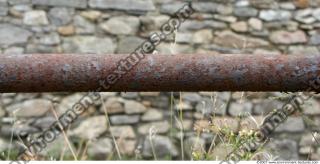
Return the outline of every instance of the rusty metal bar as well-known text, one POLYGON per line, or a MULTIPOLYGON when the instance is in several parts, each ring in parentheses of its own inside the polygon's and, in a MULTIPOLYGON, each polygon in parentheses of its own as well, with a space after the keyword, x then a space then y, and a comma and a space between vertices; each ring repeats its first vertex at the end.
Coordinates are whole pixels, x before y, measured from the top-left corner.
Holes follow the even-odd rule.
MULTIPOLYGON (((187 55, 147 55, 134 67, 124 75, 124 70, 132 66, 128 61, 134 62, 133 59, 129 60, 128 55, 123 55, 65 54, 30 54, 26 55, 0 55, 0 92, 31 92, 90 91, 94 91, 98 88, 103 89, 99 91, 306 91, 309 87, 309 81, 317 79, 320 74, 320 55, 245 55, 247 54, 235 55, 228 54, 220 55, 201 54, 187 55), (110 81, 115 82, 110 88, 102 87, 98 80, 110 81), (116 82, 114 79, 120 77, 116 82)), ((318 92, 320 89, 314 89, 318 92)))

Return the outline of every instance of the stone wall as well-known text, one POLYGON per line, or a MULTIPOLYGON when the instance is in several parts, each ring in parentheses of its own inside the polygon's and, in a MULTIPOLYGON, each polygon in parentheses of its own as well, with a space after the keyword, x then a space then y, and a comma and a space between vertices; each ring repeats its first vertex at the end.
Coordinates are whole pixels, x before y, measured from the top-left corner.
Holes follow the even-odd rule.
MULTIPOLYGON (((208 132, 211 122, 215 125, 226 124, 235 132, 251 129, 246 120, 239 119, 238 114, 250 113, 258 122, 262 120, 264 115, 276 108, 280 108, 283 103, 280 98, 285 94, 275 93, 208 93, 204 92, 196 93, 133 93, 103 93, 104 106, 99 101, 93 106, 71 126, 67 133, 75 150, 84 150, 83 159, 119 159, 112 136, 114 136, 122 159, 153 159, 152 150, 154 148, 158 159, 181 159, 183 153, 188 160, 194 148, 201 146, 207 151, 215 138, 215 143, 209 156, 213 159, 221 159, 229 147, 218 139, 216 133, 208 132), (108 111, 111 128, 107 127, 104 105, 108 111), (182 110, 183 119, 179 118, 182 110), (150 144, 149 135, 154 146, 150 144)), ((176 11, 184 5, 185 1, 160 0, 0 0, 0 53, 7 54, 18 53, 130 53, 152 33, 159 30, 161 26, 176 11)), ((196 11, 173 36, 157 47, 157 53, 220 53, 287 54, 298 55, 319 54, 320 42, 320 0, 314 0, 206 0, 192 1, 193 7, 196 11)), ((17 133, 37 134, 49 127, 55 118, 51 110, 53 102, 56 113, 61 114, 81 98, 82 93, 44 93, 40 94, 2 94, 0 110, 1 123, 0 144, 0 151, 12 150, 12 155, 18 148, 17 133), (13 145, 8 145, 12 135, 14 140, 13 145)), ((314 143, 310 130, 320 131, 320 103, 315 97, 303 106, 309 119, 313 120, 315 126, 310 127, 301 116, 290 117, 285 124, 280 126, 265 150, 273 153, 281 159, 309 159, 320 160, 320 146, 314 143)), ((64 138, 60 137, 53 144, 48 146, 38 159, 60 158, 62 151, 67 159, 72 159, 71 153, 66 144, 64 138)))

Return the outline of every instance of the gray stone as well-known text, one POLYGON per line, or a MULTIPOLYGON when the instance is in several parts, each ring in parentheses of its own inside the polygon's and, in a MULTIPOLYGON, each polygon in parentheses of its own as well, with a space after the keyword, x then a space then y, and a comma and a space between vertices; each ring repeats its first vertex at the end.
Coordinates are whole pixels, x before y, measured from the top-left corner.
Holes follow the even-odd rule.
POLYGON ((180 110, 185 111, 190 111, 194 109, 192 105, 189 101, 182 101, 184 102, 179 102, 175 105, 175 109, 179 111, 182 111, 180 110))
POLYGON ((248 22, 249 26, 253 29, 259 31, 261 31, 263 28, 263 23, 260 19, 254 18, 250 18, 248 22))
POLYGON ((137 114, 144 113, 147 109, 144 105, 139 102, 131 100, 127 100, 125 101, 124 102, 124 106, 126 115, 127 114, 137 114))
POLYGON ((162 4, 160 9, 160 13, 164 14, 173 15, 180 9, 184 7, 185 3, 179 2, 173 2, 171 3, 164 3, 162 4))
POLYGON ((52 117, 40 117, 42 118, 37 118, 31 125, 34 127, 39 128, 43 130, 45 130, 49 128, 50 128, 50 127, 56 120, 56 118, 52 117))
POLYGON ((170 138, 163 136, 152 136, 151 140, 149 137, 147 137, 145 138, 144 143, 142 154, 143 157, 149 158, 153 157, 152 151, 152 147, 154 147, 154 152, 155 152, 157 157, 162 158, 164 158, 168 156, 176 157, 179 154, 177 149, 170 139, 170 138), (153 146, 150 145, 153 144, 153 146))
POLYGON ((137 151, 136 146, 137 141, 135 140, 130 140, 120 139, 122 140, 117 140, 117 145, 119 149, 120 154, 132 157, 136 151, 137 151))
POLYGON ((304 123, 303 118, 299 117, 289 117, 285 122, 278 126, 278 128, 276 128, 276 132, 293 132, 291 133, 303 132, 305 128, 305 127, 304 123))
POLYGON ((9 141, 3 140, 5 139, 0 138, 0 151, 2 152, 8 150, 9 147, 10 149, 10 146, 9 141))
POLYGON ((38 117, 42 116, 48 112, 52 107, 52 103, 50 101, 43 99, 36 99, 32 100, 28 100, 21 103, 12 105, 7 107, 6 110, 13 114, 14 116, 19 117, 38 117))
POLYGON ((41 36, 39 40, 40 44, 46 45, 50 45, 50 46, 54 45, 58 45, 61 42, 60 37, 57 33, 49 33, 51 34, 46 34, 41 36))
POLYGON ((163 134, 168 132, 170 128, 170 123, 169 125, 168 121, 163 121, 161 122, 154 122, 150 123, 142 124, 138 127, 138 132, 141 134, 145 135, 150 134, 150 132, 158 134, 163 134))
POLYGON ((47 16, 45 11, 39 10, 32 10, 34 11, 29 11, 25 13, 23 19, 23 23, 27 25, 35 26, 48 25, 49 23, 47 16))
POLYGON ((147 15, 148 16, 143 16, 139 17, 141 22, 142 28, 143 29, 147 31, 155 31, 161 29, 161 26, 168 21, 170 17, 166 15, 151 16, 147 15))
POLYGON ((103 138, 89 144, 87 152, 90 157, 94 157, 96 159, 103 160, 107 159, 108 156, 112 154, 113 154, 113 143, 111 139, 107 138, 103 138))
POLYGON ((65 41, 63 45, 64 51, 68 53, 96 53, 100 54, 111 53, 115 52, 116 46, 112 41, 110 38, 106 37, 100 38, 92 36, 74 36, 76 37, 66 38, 65 37, 65 41))
POLYGON ((115 114, 124 113, 125 109, 124 111, 123 101, 125 101, 121 98, 115 97, 111 97, 109 98, 108 98, 104 105, 101 106, 100 111, 100 112, 104 113, 105 111, 104 107, 105 107, 108 114, 115 114))
POLYGON ((183 100, 188 101, 192 103, 196 103, 201 101, 202 99, 202 98, 198 93, 186 92, 187 93, 182 93, 181 97, 182 99, 183 100))
POLYGON ((203 98, 202 101, 198 102, 196 106, 196 110, 206 116, 209 116, 213 114, 224 115, 226 114, 227 104, 226 102, 220 99, 216 99, 216 101, 213 100, 209 98, 203 98))
POLYGON ((127 138, 132 139, 134 139, 136 136, 134 131, 132 127, 130 126, 114 126, 110 127, 110 132, 114 137, 118 138, 122 138, 127 139, 127 138))
POLYGON ((233 145, 229 144, 225 144, 221 143, 222 144, 218 144, 217 147, 216 145, 210 154, 210 156, 214 159, 220 159, 218 160, 224 159, 234 150, 233 145))
POLYGON ((132 53, 135 50, 146 40, 144 40, 138 37, 132 36, 128 36, 130 37, 122 37, 119 41, 117 51, 117 53, 122 54, 132 53))
MULTIPOLYGON (((189 158, 192 158, 193 157, 193 153, 195 152, 203 155, 207 152, 205 152, 206 149, 205 144, 205 140, 203 138, 195 137, 190 137, 184 141, 184 150, 185 154, 187 154, 189 158)), ((203 158, 203 157, 204 156, 200 157, 203 158)))
POLYGON ((320 20, 320 9, 318 8, 319 9, 315 9, 312 14, 314 18, 316 18, 319 22, 320 20))
POLYGON ((59 104, 56 111, 57 111, 57 114, 61 115, 65 113, 67 110, 72 109, 73 105, 79 102, 84 96, 85 95, 77 93, 75 94, 74 94, 64 97, 59 104))
POLYGON ((1 5, 0 3, 0 16, 7 16, 8 12, 9 11, 8 6, 4 5, 1 5))
POLYGON ((102 12, 93 10, 88 10, 90 11, 82 11, 80 14, 81 16, 91 21, 95 21, 99 19, 100 17, 101 15, 102 17, 102 12))
POLYGON ((288 10, 295 10, 296 8, 294 4, 290 2, 284 2, 279 4, 280 6, 280 8, 288 10))
POLYGON ((253 114, 258 115, 265 115, 271 112, 276 109, 281 109, 284 104, 281 102, 277 100, 262 100, 262 101, 255 104, 253 110, 253 114))
POLYGON ((187 20, 180 26, 180 30, 182 31, 197 30, 206 29, 204 28, 211 29, 222 29, 227 28, 227 24, 223 22, 215 21, 206 20, 204 21, 191 20, 187 20))
POLYGON ((49 46, 38 44, 28 44, 26 47, 26 53, 61 53, 61 49, 59 47, 53 46, 49 46))
POLYGON ((1 132, 0 130, 2 136, 10 138, 13 134, 13 136, 18 137, 16 136, 24 137, 31 134, 39 133, 40 131, 40 130, 34 127, 30 126, 26 124, 15 124, 14 129, 12 125, 2 125, 1 130, 1 132))
POLYGON ((0 46, 6 46, 18 44, 22 44, 27 42, 29 37, 33 34, 27 30, 24 29, 19 27, 8 24, 0 24, 0 46))
POLYGON ((287 21, 291 19, 292 17, 292 16, 291 12, 283 10, 262 10, 261 12, 260 10, 259 18, 265 21, 287 21))
POLYGON ((238 17, 253 17, 257 16, 258 12, 259 11, 254 8, 248 7, 238 7, 234 9, 234 15, 238 17))
MULTIPOLYGON (((193 2, 192 5, 192 7, 195 11, 200 12, 215 13, 219 10, 217 9, 223 5, 221 5, 216 3, 208 2, 193 2)), ((176 10, 173 11, 176 12, 176 10)), ((184 5, 179 5, 182 6, 184 5)))
MULTIPOLYGON (((121 97, 128 99, 135 99, 139 97, 139 96, 138 92, 121 92, 121 97)), ((133 52, 132 50, 130 53, 133 52)), ((136 49, 135 47, 134 51, 136 49)))
POLYGON ((296 11, 294 19, 298 21, 305 24, 310 24, 315 22, 316 20, 313 16, 312 18, 312 14, 313 10, 311 9, 303 9, 305 10, 300 10, 296 11))
POLYGON ((153 0, 120 0, 122 1, 116 0, 89 0, 89 6, 93 8, 106 9, 124 10, 135 11, 150 11, 155 10, 155 7, 152 1, 153 0))
POLYGON ((247 102, 241 103, 240 103, 235 102, 231 103, 229 107, 228 112, 230 115, 235 117, 246 113, 250 113, 251 115, 253 105, 252 104, 251 102, 247 102))
POLYGON ((302 31, 298 31, 292 32, 284 31, 280 30, 282 31, 276 31, 271 33, 270 38, 270 39, 273 43, 280 44, 292 44, 301 43, 305 43, 307 42, 307 38, 306 34, 302 31))
POLYGON ((95 31, 95 25, 88 20, 82 17, 82 16, 77 15, 74 17, 74 21, 75 29, 77 34, 93 34, 95 31))
POLYGON ((4 54, 23 54, 24 52, 24 48, 20 47, 11 47, 7 48, 4 52, 4 54))
POLYGON ((247 32, 248 30, 248 26, 246 22, 242 21, 233 23, 230 25, 231 29, 237 32, 247 32))
POLYGON ((212 31, 208 29, 203 29, 205 30, 200 30, 194 33, 193 38, 194 39, 192 39, 195 44, 207 44, 211 42, 212 42, 213 36, 212 31))
POLYGON ((288 51, 288 53, 293 54, 299 55, 303 54, 310 55, 318 55, 319 53, 319 51, 317 47, 315 46, 306 46, 299 45, 295 46, 289 46, 288 51))
POLYGON ((24 4, 28 4, 32 1, 30 0, 8 0, 8 3, 11 5, 17 5, 24 4))
POLYGON ((47 6, 54 6, 65 7, 82 8, 86 8, 87 4, 87 0, 32 0, 32 4, 36 5, 47 6))
POLYGON ((269 46, 269 42, 266 41, 258 38, 249 37, 245 35, 242 35, 236 34, 230 31, 224 31, 217 34, 218 36, 214 38, 214 43, 215 43, 220 46, 232 48, 244 48, 242 47, 249 48, 267 47, 269 46))
POLYGON ((280 140, 273 140, 273 141, 268 143, 267 145, 267 149, 268 149, 272 152, 273 155, 278 156, 278 160, 297 160, 299 159, 298 152, 298 146, 296 142, 292 140, 288 139, 284 139, 280 140))
POLYGON ((145 112, 141 118, 142 121, 158 121, 163 119, 163 113, 158 109, 148 109, 147 112, 145 112))
POLYGON ((319 33, 312 35, 310 38, 310 44, 315 45, 320 45, 320 33, 319 33))
POLYGON ((51 8, 48 15, 49 19, 51 23, 58 26, 65 25, 71 22, 72 21, 72 17, 75 11, 73 9, 67 8, 60 8, 54 7, 56 8, 51 8))
POLYGON ((85 139, 90 140, 95 139, 105 132, 107 131, 108 127, 107 128, 107 123, 106 116, 102 115, 98 116, 96 116, 87 118, 87 119, 82 121, 79 126, 69 132, 69 135, 78 137, 82 139, 85 139))
POLYGON ((320 115, 320 105, 318 101, 313 99, 309 99, 311 100, 305 102, 301 107, 303 109, 303 113, 309 115, 320 115))
POLYGON ((140 116, 138 115, 116 115, 114 116, 110 116, 110 120, 113 125, 120 125, 131 124, 135 124, 139 122, 140 118, 140 116))
POLYGON ((232 16, 228 16, 215 14, 213 17, 215 20, 221 21, 225 22, 232 23, 237 21, 237 17, 232 16))
POLYGON ((119 35, 134 35, 138 32, 140 24, 140 22, 138 18, 133 16, 122 16, 118 17, 113 17, 107 21, 101 24, 100 27, 105 31, 112 34, 119 35))
POLYGON ((299 145, 299 146, 303 147, 304 146, 312 146, 316 144, 318 140, 319 142, 320 140, 320 135, 313 135, 310 133, 306 133, 308 134, 303 134, 300 140, 299 145))
POLYGON ((1 117, 5 116, 6 112, 3 108, 4 107, 0 106, 0 117, 1 117))

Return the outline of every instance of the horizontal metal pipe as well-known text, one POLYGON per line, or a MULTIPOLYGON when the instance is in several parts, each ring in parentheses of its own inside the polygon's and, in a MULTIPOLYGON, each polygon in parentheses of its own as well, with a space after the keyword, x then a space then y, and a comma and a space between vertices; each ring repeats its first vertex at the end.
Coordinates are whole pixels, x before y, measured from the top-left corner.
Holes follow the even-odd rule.
MULTIPOLYGON (((319 80, 320 70, 320 55, 249 55, 245 54, 237 55, 226 54, 220 55, 201 54, 187 55, 148 55, 132 56, 124 55, 66 54, 25 54, 21 55, 0 55, 0 92, 51 92, 70 91, 74 92, 89 91, 293 91, 310 91, 310 81, 319 80), (141 60, 134 66, 136 59, 141 60)), ((318 87, 313 87, 313 91, 319 91, 318 87)))

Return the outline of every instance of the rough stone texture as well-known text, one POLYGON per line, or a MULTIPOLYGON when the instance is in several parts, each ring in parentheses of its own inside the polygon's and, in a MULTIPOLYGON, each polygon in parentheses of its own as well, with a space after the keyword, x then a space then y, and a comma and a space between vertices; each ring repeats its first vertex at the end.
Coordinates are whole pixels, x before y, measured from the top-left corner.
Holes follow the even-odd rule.
POLYGON ((29 25, 35 26, 44 25, 48 25, 49 23, 47 16, 45 11, 37 10, 33 10, 35 11, 29 11, 24 14, 24 16, 23 20, 24 24, 29 25))
POLYGON ((275 140, 267 145, 267 148, 272 149, 270 150, 274 153, 271 153, 279 157, 278 160, 297 160, 298 158, 298 146, 296 142, 292 140, 288 139, 284 139, 282 140, 275 140))
POLYGON ((32 0, 32 4, 36 5, 49 6, 59 6, 68 7, 81 8, 85 8, 87 5, 87 0, 66 0, 68 1, 64 0, 32 0))
POLYGON ((114 126, 110 128, 110 132, 114 137, 121 138, 128 138, 132 139, 136 137, 135 133, 132 127, 130 126, 114 126))
POLYGON ((19 104, 11 105, 13 106, 9 106, 5 109, 8 111, 13 115, 17 117, 38 117, 42 116, 48 112, 52 106, 52 102, 42 99, 35 99, 33 100, 28 100, 23 102, 19 104))
POLYGON ((305 43, 307 42, 307 38, 306 34, 302 31, 289 32, 287 31, 275 31, 277 32, 273 32, 270 36, 270 40, 274 43, 283 44, 292 44, 301 43, 305 43))
POLYGON ((136 17, 131 16, 128 16, 124 17, 114 17, 107 21, 101 24, 101 28, 105 31, 112 34, 117 35, 133 35, 137 32, 140 25, 139 19, 136 17))
POLYGON ((155 132, 157 134, 162 134, 167 133, 170 127, 170 124, 166 121, 162 121, 164 122, 155 122, 144 124, 142 124, 142 125, 138 127, 138 132, 141 134, 145 134, 143 135, 150 134, 150 132, 155 132))
POLYGON ((114 116, 110 116, 110 120, 113 125, 117 125, 132 124, 138 123, 140 119, 139 115, 133 115, 129 116, 125 115, 118 115, 114 116))
POLYGON ((125 113, 128 114, 135 114, 144 113, 147 109, 144 105, 138 102, 134 101, 125 101, 124 103, 125 113))
POLYGON ((25 29, 15 26, 8 24, 0 24, 0 46, 7 46, 17 44, 22 44, 27 42, 29 37, 33 34, 32 33, 25 29))
POLYGON ((253 107, 252 103, 248 102, 244 102, 246 103, 232 103, 230 106, 228 111, 230 115, 235 117, 246 113, 252 113, 252 107, 253 107))
POLYGON ((89 140, 94 139, 98 137, 102 134, 107 130, 107 121, 105 116, 103 115, 101 116, 97 116, 89 118, 81 122, 81 124, 75 129, 70 132, 71 137, 72 136, 76 136, 83 139, 87 139, 89 140))
POLYGON ((106 159, 108 156, 108 155, 112 154, 113 150, 113 144, 111 139, 107 138, 103 138, 99 140, 90 144, 88 147, 88 155, 96 158, 102 160, 106 159))
POLYGON ((291 133, 303 132, 305 128, 305 126, 302 118, 300 117, 289 117, 287 120, 276 129, 276 132, 293 132, 291 133))
POLYGON ((66 53, 96 53, 101 54, 108 53, 112 53, 115 51, 116 47, 111 39, 104 37, 106 38, 100 38, 92 36, 74 36, 76 37, 69 38, 65 38, 63 46, 65 54, 66 53))
POLYGON ((157 157, 162 158, 163 158, 167 156, 171 156, 175 157, 178 156, 178 150, 169 138, 164 136, 153 136, 151 139, 147 137, 146 137, 144 141, 144 145, 142 153, 143 156, 149 158, 153 157, 152 152, 152 148, 151 143, 152 143, 156 153, 157 157), (151 141, 153 142, 150 142, 151 141))
POLYGON ((73 9, 63 8, 53 8, 51 9, 50 9, 48 17, 49 17, 50 22, 54 24, 59 26, 68 24, 69 23, 72 21, 72 15, 74 14, 74 10, 73 9))
POLYGON ((292 15, 289 11, 273 10, 264 10, 260 12, 259 18, 265 21, 283 21, 290 20, 292 16, 292 15))
POLYGON ((93 8, 106 9, 125 10, 130 10, 147 11, 151 11, 155 9, 155 7, 152 1, 150 0, 120 0, 122 1, 116 0, 89 0, 89 6, 93 8))
POLYGON ((162 120, 163 118, 163 114, 160 110, 159 112, 159 109, 148 109, 147 112, 145 112, 141 118, 142 121, 155 121, 162 120))

